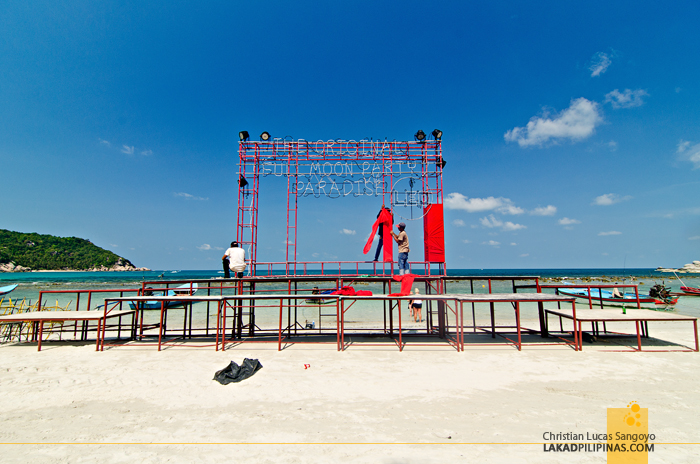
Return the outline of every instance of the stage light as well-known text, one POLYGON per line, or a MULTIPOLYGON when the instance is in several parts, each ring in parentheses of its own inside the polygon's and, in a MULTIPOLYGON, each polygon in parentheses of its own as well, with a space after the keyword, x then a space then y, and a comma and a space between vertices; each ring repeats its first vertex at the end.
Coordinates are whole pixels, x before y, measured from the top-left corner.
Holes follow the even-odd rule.
POLYGON ((249 133, 246 131, 240 131, 239 133, 239 137, 240 141, 248 141, 249 139, 249 133))
POLYGON ((245 188, 248 184, 248 182, 242 174, 241 174, 239 178, 239 184, 240 188, 245 188))
POLYGON ((263 141, 269 141, 270 137, 270 136, 269 132, 265 131, 261 133, 260 138, 263 141))
POLYGON ((422 130, 418 130, 414 136, 415 139, 422 142, 423 141, 425 140, 426 136, 426 135, 422 130))
POLYGON ((443 170, 447 163, 446 160, 442 159, 437 161, 436 165, 439 166, 440 166, 443 170))
POLYGON ((441 140, 442 135, 442 131, 438 129, 434 129, 432 132, 432 136, 433 136, 435 140, 441 140))

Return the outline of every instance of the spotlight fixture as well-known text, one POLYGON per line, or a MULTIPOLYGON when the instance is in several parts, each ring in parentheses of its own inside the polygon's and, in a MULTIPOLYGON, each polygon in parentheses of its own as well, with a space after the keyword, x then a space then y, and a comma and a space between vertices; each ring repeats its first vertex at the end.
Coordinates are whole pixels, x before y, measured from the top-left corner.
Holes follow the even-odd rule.
POLYGON ((435 140, 441 140, 442 135, 442 131, 438 129, 434 129, 432 132, 432 135, 435 140))
POLYGON ((239 140, 242 141, 248 141, 249 139, 249 135, 248 131, 240 131, 239 134, 239 140))
POLYGON ((261 141, 269 141, 271 136, 270 136, 269 132, 265 131, 261 133, 260 137, 261 141))
POLYGON ((447 163, 448 162, 443 159, 437 161, 436 165, 441 167, 443 170, 447 163))
POLYGON ((239 178, 239 184, 240 188, 245 188, 248 184, 248 182, 242 174, 241 174, 239 178))
POLYGON ((418 130, 414 136, 415 139, 420 142, 424 141, 426 137, 426 135, 422 130, 418 130))

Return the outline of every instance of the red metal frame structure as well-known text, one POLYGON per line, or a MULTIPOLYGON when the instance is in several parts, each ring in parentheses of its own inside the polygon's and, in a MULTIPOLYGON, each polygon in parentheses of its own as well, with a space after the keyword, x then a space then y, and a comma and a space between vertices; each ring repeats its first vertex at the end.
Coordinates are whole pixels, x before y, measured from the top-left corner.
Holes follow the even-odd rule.
MULTIPOLYGON (((297 233, 299 196, 380 196, 384 205, 394 206, 398 204, 426 207, 443 204, 443 188, 442 173, 444 165, 441 140, 405 141, 340 140, 320 141, 292 140, 287 138, 264 141, 239 140, 239 178, 237 224, 237 240, 248 252, 248 257, 255 265, 250 267, 252 275, 256 275, 257 267, 281 263, 259 263, 257 259, 258 199, 260 188, 260 178, 269 175, 287 178, 286 214, 287 218, 286 247, 284 266, 285 275, 296 275, 300 271, 306 274, 306 263, 297 262, 297 233), (411 190, 401 192, 396 185, 406 178, 410 184, 411 190), (413 183, 420 178, 420 190, 413 193, 413 183)), ((439 265, 440 274, 444 275, 446 271, 444 256, 441 262, 431 262, 439 265)), ((420 262, 427 265, 428 273, 431 263, 420 262)))

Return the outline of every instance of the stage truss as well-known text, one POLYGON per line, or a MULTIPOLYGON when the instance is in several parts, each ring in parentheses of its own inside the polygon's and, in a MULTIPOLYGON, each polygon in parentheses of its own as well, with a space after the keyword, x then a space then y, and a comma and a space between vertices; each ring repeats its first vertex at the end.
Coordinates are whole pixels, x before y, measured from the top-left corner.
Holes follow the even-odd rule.
MULTIPOLYGON (((442 174, 445 163, 442 156, 441 140, 407 141, 333 140, 312 142, 304 140, 275 139, 270 141, 239 141, 239 163, 237 227, 237 239, 246 250, 252 263, 257 263, 258 200, 261 178, 270 176, 283 177, 287 180, 286 214, 287 218, 285 265, 286 275, 296 275, 298 270, 297 239, 298 209, 300 197, 319 197, 368 196, 381 197, 382 203, 388 206, 413 206, 424 209, 431 205, 440 205, 440 222, 442 218, 443 189, 442 174)), ((440 269, 445 270, 443 255, 440 269)), ((256 266, 251 266, 253 276, 256 266)))

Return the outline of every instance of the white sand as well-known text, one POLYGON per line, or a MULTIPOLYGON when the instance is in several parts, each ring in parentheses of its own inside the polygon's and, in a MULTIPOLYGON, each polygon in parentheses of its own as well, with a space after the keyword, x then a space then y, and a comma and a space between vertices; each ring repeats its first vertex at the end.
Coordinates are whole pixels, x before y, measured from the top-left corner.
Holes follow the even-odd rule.
MULTIPOLYGON (((293 345, 278 353, 275 344, 248 344, 218 353, 211 348, 171 347, 159 353, 153 346, 119 347, 96 353, 93 344, 48 343, 40 353, 34 345, 0 345, 0 461, 5 462, 100 462, 104 463, 163 462, 323 463, 328 462, 407 463, 482 462, 607 462, 605 453, 543 453, 543 432, 605 433, 607 407, 625 407, 632 400, 649 409, 649 430, 656 435, 656 443, 700 443, 698 353, 616 353, 599 351, 602 346, 585 344, 583 353, 562 346, 526 347, 521 353, 511 347, 479 347, 458 353, 446 346, 398 348, 354 345, 344 352, 337 352, 334 345, 293 345), (258 358, 265 367, 243 383, 223 386, 212 380, 214 372, 245 357, 258 358)), ((700 445, 657 445, 648 462, 667 463, 699 462, 700 445)), ((657 330, 651 323, 652 335, 691 344, 691 324, 666 325, 657 330)))

